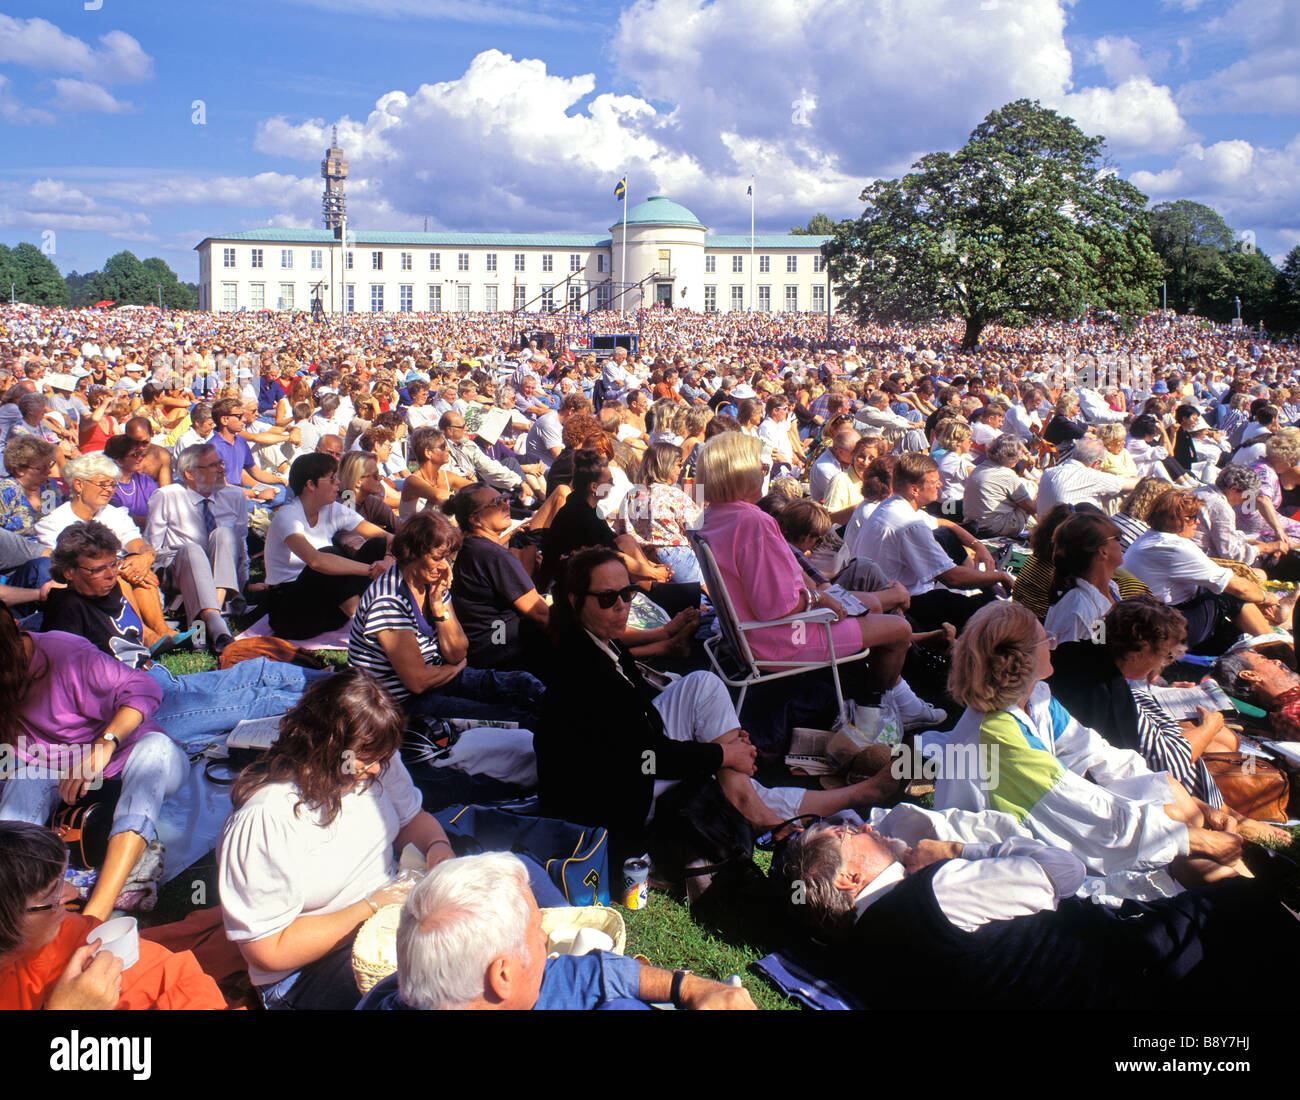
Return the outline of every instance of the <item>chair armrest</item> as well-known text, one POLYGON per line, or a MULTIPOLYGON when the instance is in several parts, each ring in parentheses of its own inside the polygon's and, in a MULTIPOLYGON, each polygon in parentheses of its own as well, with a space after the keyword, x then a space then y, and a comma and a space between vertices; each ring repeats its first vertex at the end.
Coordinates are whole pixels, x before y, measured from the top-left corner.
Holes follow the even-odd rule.
POLYGON ((800 612, 773 620, 759 621, 747 621, 737 623, 738 628, 745 631, 760 628, 801 622, 817 624, 832 624, 836 618, 835 612, 829 608, 817 608, 811 610, 800 612))

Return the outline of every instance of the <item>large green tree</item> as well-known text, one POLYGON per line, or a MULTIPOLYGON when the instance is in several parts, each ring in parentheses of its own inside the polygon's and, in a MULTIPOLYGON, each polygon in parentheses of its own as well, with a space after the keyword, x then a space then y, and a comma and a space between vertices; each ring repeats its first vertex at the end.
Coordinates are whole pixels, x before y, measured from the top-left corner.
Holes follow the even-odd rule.
POLYGON ((957 316, 966 322, 962 348, 974 348, 985 325, 994 322, 1021 324, 1037 318, 1069 320, 1091 304, 1131 317, 1155 307, 1162 266, 1152 247, 1145 210, 1146 197, 1104 164, 1104 138, 1086 136, 1072 120, 1029 100, 1019 100, 989 114, 958 153, 939 152, 923 157, 903 179, 877 181, 863 190, 864 215, 839 227, 829 253, 843 308, 865 321, 921 323, 957 316))
POLYGON ((194 309, 197 296, 188 286, 179 282, 176 275, 165 261, 156 257, 140 261, 131 251, 123 251, 109 258, 100 272, 92 273, 85 287, 90 303, 102 300, 111 300, 118 304, 157 305, 161 293, 162 303, 169 308, 194 309))
POLYGON ((790 235, 816 235, 829 236, 834 234, 839 226, 823 213, 819 212, 812 217, 806 226, 795 226, 790 229, 790 235))
POLYGON ((1209 315, 1211 290, 1227 276, 1222 259, 1234 246, 1234 233, 1221 216, 1211 207, 1187 199, 1155 205, 1148 214, 1153 245, 1165 264, 1168 307, 1182 313, 1209 315))
POLYGON ((1300 332, 1300 245, 1296 245, 1287 255, 1275 282, 1274 303, 1266 322, 1275 331, 1290 333, 1300 332))
POLYGON ((0 292, 7 301, 11 293, 16 301, 40 305, 68 305, 70 298, 65 280, 53 262, 34 244, 24 242, 11 249, 0 244, 0 292))

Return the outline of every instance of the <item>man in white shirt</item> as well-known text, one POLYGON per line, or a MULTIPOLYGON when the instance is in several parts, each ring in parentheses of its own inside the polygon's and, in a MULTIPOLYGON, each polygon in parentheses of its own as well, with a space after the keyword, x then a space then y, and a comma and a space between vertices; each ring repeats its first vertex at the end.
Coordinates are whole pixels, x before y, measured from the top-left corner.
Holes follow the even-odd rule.
POLYGON ((1100 393, 1094 389, 1081 386, 1077 388, 1077 395, 1082 412, 1087 421, 1092 424, 1122 422, 1125 418, 1125 413, 1111 409, 1100 393))
POLYGON ((1134 487, 1139 479, 1135 477, 1123 478, 1100 471, 1100 467, 1106 453, 1104 445, 1094 437, 1083 437, 1076 443, 1070 458, 1045 471, 1040 480, 1037 498, 1038 515, 1042 517, 1060 503, 1072 504, 1089 503, 1104 511, 1106 501, 1134 487))
POLYGON ((789 400, 781 394, 767 399, 767 418, 758 426, 758 436, 770 446, 773 460, 772 476, 780 476, 784 473, 794 471, 797 465, 801 467, 806 458, 806 453, 789 421, 789 400))
POLYGON ((617 347, 611 358, 606 361, 602 370, 603 393, 604 399, 624 400, 628 392, 639 385, 638 377, 628 369, 626 348, 617 347))
POLYGON ((856 414, 855 419, 862 424, 881 429, 894 428, 906 431, 915 426, 910 420, 889 410, 889 396, 886 392, 878 390, 869 396, 866 403, 856 414))
POLYGON ((228 594, 241 592, 249 574, 247 548, 248 502, 240 488, 226 484, 224 465, 215 445, 199 443, 182 451, 177 463, 179 480, 157 490, 150 501, 146 536, 163 561, 170 556, 169 578, 181 593, 189 622, 204 622, 212 651, 219 657, 232 640, 231 632, 221 612, 228 594))
POLYGON ((819 503, 823 502, 831 480, 839 473, 851 468, 853 451, 861 437, 855 429, 844 427, 836 431, 831 444, 812 466, 809 475, 809 488, 811 498, 819 503))

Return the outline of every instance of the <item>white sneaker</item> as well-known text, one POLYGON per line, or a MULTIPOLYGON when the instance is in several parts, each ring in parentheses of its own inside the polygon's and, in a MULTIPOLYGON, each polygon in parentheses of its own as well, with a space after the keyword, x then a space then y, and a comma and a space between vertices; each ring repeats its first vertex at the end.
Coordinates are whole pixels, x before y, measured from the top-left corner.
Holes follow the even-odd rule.
POLYGON ((905 728, 910 729, 941 724, 947 719, 947 711, 930 705, 918 697, 904 679, 900 679, 898 684, 885 693, 883 698, 892 702, 905 728))

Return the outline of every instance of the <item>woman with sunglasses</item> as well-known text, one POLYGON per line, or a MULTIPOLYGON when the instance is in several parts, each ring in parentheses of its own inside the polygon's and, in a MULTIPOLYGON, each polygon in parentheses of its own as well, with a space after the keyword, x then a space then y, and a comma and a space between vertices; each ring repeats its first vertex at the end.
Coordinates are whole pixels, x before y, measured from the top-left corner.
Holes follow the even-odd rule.
POLYGON ((73 1010, 222 1009, 227 1006, 215 982, 203 972, 190 951, 175 953, 142 937, 139 942, 139 960, 127 970, 108 952, 95 953, 95 945, 86 943, 86 937, 101 921, 88 915, 69 913, 65 906, 76 898, 75 891, 66 880, 67 851, 63 841, 45 826, 8 820, 0 823, 0 1010, 73 1010))
POLYGON ((556 644, 555 667, 534 736, 542 814, 574 822, 604 826, 610 830, 611 866, 620 866, 623 858, 644 853, 655 800, 674 781, 716 776, 725 796, 753 826, 765 830, 801 814, 828 815, 850 807, 868 807, 896 791, 896 783, 887 772, 833 791, 762 787, 752 781, 757 754, 740 722, 725 686, 711 671, 691 672, 655 696, 647 685, 627 644, 627 619, 635 588, 619 555, 605 547, 580 551, 566 560, 551 611, 551 631, 556 644))
POLYGON ((1115 747, 1071 716, 1043 682, 1054 673, 1051 638, 1028 608, 1009 600, 984 606, 969 620, 954 649, 948 684, 950 695, 967 710, 943 743, 945 765, 936 778, 935 809, 994 810, 1012 814, 1037 839, 1075 854, 1093 875, 1165 869, 1185 886, 1240 874, 1242 841, 1227 814, 1193 798, 1168 772, 1153 772, 1138 752, 1115 747))
POLYGON ((1055 593, 1044 623, 1044 628, 1061 642, 1092 640, 1099 634, 1096 627, 1114 602, 1121 598, 1113 578, 1123 559, 1119 528, 1102 514, 1082 512, 1072 515, 1057 527, 1051 539, 1055 593))
POLYGON ((398 754, 407 719, 387 691, 363 670, 352 666, 312 686, 282 720, 278 738, 270 750, 242 772, 231 789, 232 814, 227 820, 217 847, 218 881, 226 933, 248 960, 250 976, 268 1009, 353 1009, 360 997, 351 968, 351 944, 360 925, 386 904, 401 904, 407 891, 396 879, 399 854, 414 843, 430 869, 454 854, 440 824, 421 808, 421 798, 398 754))

